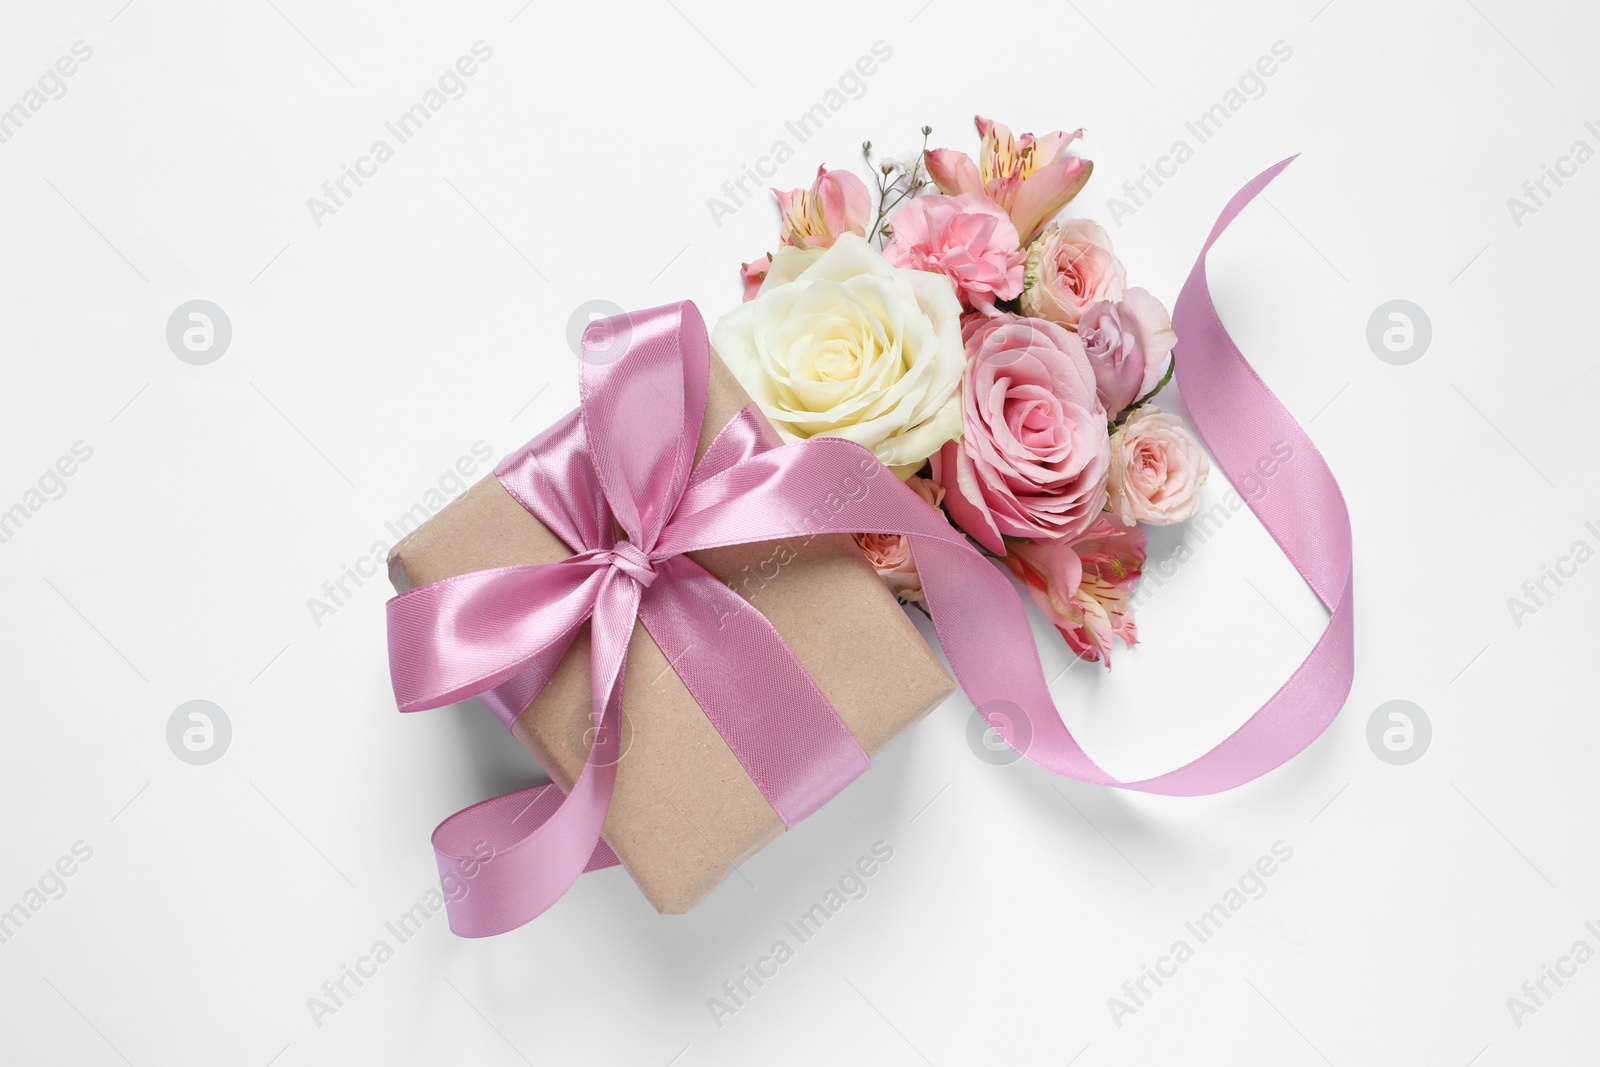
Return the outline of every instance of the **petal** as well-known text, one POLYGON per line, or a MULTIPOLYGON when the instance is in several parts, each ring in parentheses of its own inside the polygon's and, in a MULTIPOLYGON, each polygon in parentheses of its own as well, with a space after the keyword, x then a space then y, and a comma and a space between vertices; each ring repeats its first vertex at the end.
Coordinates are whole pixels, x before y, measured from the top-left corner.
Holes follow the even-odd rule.
POLYGON ((958 440, 963 430, 961 413, 957 399, 953 398, 921 423, 888 438, 872 449, 879 461, 892 468, 910 467, 911 474, 946 444, 958 440))
POLYGON ((1083 574, 1083 562, 1073 545, 1065 540, 1051 541, 1015 541, 1010 543, 1011 553, 1045 577, 1049 593, 1060 621, 1074 622, 1074 600, 1081 585, 1083 574))
POLYGON ((944 505, 954 524, 995 555, 1005 555, 1005 546, 1000 534, 984 503, 977 473, 959 442, 950 442, 931 457, 933 478, 946 490, 944 505))
MULTIPOLYGON (((895 270, 862 236, 846 232, 827 250, 812 253, 813 257, 802 268, 806 279, 843 282, 864 274, 893 275, 895 270)), ((790 281, 794 275, 788 274, 792 257, 786 255, 787 250, 781 250, 774 258, 772 271, 769 275, 769 285, 775 275, 790 281)))
POLYGON ((966 358, 962 335, 960 302, 944 275, 920 271, 907 272, 907 278, 921 310, 931 323, 938 345, 933 364, 933 381, 929 389, 930 404, 942 405, 946 398, 959 395, 961 377, 966 365, 966 358))
POLYGON ((941 192, 951 196, 966 193, 983 193, 983 186, 977 166, 968 154, 956 150, 944 149, 933 149, 925 153, 926 166, 930 177, 941 192))
POLYGON ((1144 368, 1138 396, 1147 395, 1164 376, 1177 340, 1168 312, 1158 299, 1142 288, 1134 287, 1125 290, 1120 302, 1120 313, 1125 328, 1135 330, 1140 351, 1144 357, 1144 368))
POLYGON ((772 255, 766 279, 762 284, 761 291, 765 292, 794 280, 808 270, 824 254, 825 249, 818 247, 802 247, 785 245, 772 255))
POLYGON ((852 172, 841 170, 819 172, 818 185, 824 217, 830 233, 837 236, 848 231, 864 236, 871 217, 871 197, 864 182, 852 172))
POLYGON ((1021 182, 1016 190, 1010 206, 1010 216, 1025 244, 1031 242, 1046 221, 1075 196, 1089 179, 1094 164, 1088 160, 1072 157, 1041 168, 1021 182))
POLYGON ((1058 162, 1067 148, 1075 141, 1081 138, 1085 132, 1082 127, 1070 132, 1056 131, 1037 137, 1034 148, 1036 157, 1047 162, 1058 162))

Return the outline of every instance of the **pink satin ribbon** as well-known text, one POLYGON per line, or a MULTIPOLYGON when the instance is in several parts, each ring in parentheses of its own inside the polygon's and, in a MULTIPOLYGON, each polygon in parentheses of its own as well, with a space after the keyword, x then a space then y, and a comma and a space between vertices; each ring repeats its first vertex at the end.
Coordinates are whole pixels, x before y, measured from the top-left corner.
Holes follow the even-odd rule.
POLYGON ((480 694, 508 725, 541 690, 583 622, 591 622, 595 738, 585 767, 566 799, 548 785, 486 801, 447 819, 433 834, 441 875, 454 879, 471 866, 470 892, 448 906, 451 928, 464 936, 494 935, 530 921, 563 895, 580 873, 618 862, 600 836, 615 777, 626 648, 636 620, 646 628, 786 826, 807 816, 867 767, 867 757, 783 640, 759 612, 683 554, 703 549, 818 532, 907 534, 936 630, 956 677, 992 729, 1034 762, 1070 779, 1173 795, 1214 793, 1250 781, 1302 751, 1342 707, 1354 674, 1350 528, 1341 492, 1318 451, 1245 361, 1218 318, 1205 282, 1206 253, 1234 217, 1290 160, 1267 170, 1229 202, 1206 243, 1175 308, 1180 380, 1192 419, 1224 474, 1236 482, 1286 442, 1297 460, 1278 469, 1271 494, 1248 503, 1332 615, 1329 625, 1304 662, 1262 708, 1217 747, 1175 771, 1136 783, 1117 780, 1098 767, 1073 740, 1049 696, 1023 604, 1010 580, 860 445, 826 437, 778 447, 750 408, 723 428, 698 466, 693 461, 706 398, 710 350, 699 313, 687 302, 627 315, 628 350, 620 360, 584 360, 579 409, 503 462, 495 473, 513 496, 578 553, 562 563, 511 567, 468 574, 412 590, 389 601, 391 674, 401 711, 421 710, 480 694))

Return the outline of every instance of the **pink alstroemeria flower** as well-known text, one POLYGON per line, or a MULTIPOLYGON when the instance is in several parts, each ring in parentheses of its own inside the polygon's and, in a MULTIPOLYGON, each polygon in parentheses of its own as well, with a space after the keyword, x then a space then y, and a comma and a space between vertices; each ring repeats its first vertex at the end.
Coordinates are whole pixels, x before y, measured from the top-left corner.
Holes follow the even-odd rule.
POLYGON ((865 237, 872 213, 872 200, 865 183, 853 173, 819 166, 816 179, 810 189, 796 189, 786 192, 774 190, 781 213, 781 237, 784 243, 800 247, 829 248, 842 233, 850 232, 865 237))
POLYGON ((1091 661, 1104 661, 1109 669, 1113 635, 1121 638, 1130 648, 1138 638, 1130 599, 1139 581, 1147 551, 1145 533, 1137 526, 1125 526, 1103 514, 1078 538, 1050 542, 1007 540, 1008 555, 1001 560, 1026 586, 1032 598, 1078 656, 1091 661))
POLYGON ((934 183, 944 194, 979 193, 987 196, 1007 211, 1021 238, 1024 247, 1037 236, 1044 223, 1074 197, 1090 177, 1093 165, 1089 160, 1066 155, 1067 148, 1084 133, 1081 128, 1071 133, 1058 131, 1037 137, 1028 133, 1016 138, 1006 125, 976 115, 975 122, 982 140, 979 158, 976 164, 966 153, 949 149, 932 149, 926 153, 927 170, 934 183))

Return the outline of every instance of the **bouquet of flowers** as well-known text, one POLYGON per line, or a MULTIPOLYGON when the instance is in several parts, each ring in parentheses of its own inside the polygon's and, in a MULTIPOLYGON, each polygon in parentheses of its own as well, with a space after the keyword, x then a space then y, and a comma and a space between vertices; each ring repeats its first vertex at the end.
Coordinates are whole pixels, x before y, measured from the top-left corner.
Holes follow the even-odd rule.
MULTIPOLYGON (((1093 163, 1067 152, 1084 131, 1023 136, 979 116, 980 155, 926 147, 911 160, 874 163, 870 141, 862 147, 877 193, 852 172, 820 167, 812 187, 777 193, 781 248, 742 267, 745 302, 722 318, 712 332, 713 347, 787 441, 833 435, 858 442, 907 481, 917 494, 1019 578, 1077 656, 1109 664, 1113 636, 1136 643, 1132 599, 1147 552, 1142 525, 1182 523, 1196 512, 1209 461, 1180 419, 1151 402, 1172 377, 1176 336, 1164 304, 1143 288, 1129 287, 1106 230, 1088 219, 1056 217, 1088 181, 1093 163)), ((920 582, 904 535, 861 534, 856 541, 892 590, 907 604, 921 604, 920 582)))

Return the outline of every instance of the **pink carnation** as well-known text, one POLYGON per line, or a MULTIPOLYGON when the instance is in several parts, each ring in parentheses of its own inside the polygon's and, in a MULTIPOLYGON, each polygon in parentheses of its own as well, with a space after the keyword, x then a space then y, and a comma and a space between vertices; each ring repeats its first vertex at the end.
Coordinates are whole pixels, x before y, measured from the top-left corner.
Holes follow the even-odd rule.
POLYGON ((910 201, 893 216, 894 237, 883 253, 893 266, 945 274, 966 308, 979 308, 992 315, 995 299, 1011 299, 1022 293, 1025 252, 1021 249, 1017 231, 1003 208, 981 194, 967 193, 956 196, 927 196, 910 201))

